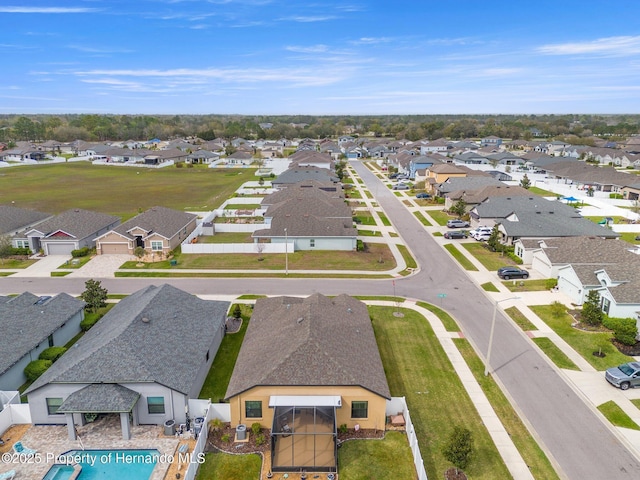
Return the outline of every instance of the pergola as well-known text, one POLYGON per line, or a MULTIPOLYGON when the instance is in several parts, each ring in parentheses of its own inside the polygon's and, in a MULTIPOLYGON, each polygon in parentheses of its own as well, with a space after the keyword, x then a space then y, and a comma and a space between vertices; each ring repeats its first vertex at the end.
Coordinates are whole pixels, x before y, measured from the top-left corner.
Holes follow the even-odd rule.
POLYGON ((74 414, 80 414, 80 423, 85 424, 87 416, 108 413, 118 413, 120 416, 123 439, 127 440, 131 439, 130 426, 130 413, 133 418, 133 424, 137 425, 137 417, 134 408, 140 396, 139 393, 118 384, 91 384, 69 395, 60 406, 57 411, 66 415, 69 438, 73 441, 77 439, 74 417, 74 414))

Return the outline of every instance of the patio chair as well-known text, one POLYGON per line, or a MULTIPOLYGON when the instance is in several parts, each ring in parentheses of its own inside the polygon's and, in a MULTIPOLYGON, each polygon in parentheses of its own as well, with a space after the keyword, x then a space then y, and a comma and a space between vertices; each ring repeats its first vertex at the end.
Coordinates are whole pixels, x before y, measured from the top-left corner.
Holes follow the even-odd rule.
POLYGON ((16 442, 13 446, 13 450, 16 454, 27 455, 33 455, 37 453, 37 450, 30 449, 26 447, 19 441, 20 442, 16 442))
POLYGON ((0 480, 11 480, 15 478, 16 472, 15 470, 10 470, 10 471, 0 474, 0 480))

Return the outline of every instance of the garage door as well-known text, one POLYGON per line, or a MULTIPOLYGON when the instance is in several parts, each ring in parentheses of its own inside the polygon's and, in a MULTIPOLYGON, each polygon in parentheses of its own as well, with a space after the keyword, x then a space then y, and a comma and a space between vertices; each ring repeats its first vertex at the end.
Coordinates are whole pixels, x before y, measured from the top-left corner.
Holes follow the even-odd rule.
POLYGON ((74 248, 74 243, 47 243, 45 250, 48 255, 69 255, 74 248))
POLYGON ((118 244, 100 243, 101 250, 101 254, 128 254, 128 244, 118 244))

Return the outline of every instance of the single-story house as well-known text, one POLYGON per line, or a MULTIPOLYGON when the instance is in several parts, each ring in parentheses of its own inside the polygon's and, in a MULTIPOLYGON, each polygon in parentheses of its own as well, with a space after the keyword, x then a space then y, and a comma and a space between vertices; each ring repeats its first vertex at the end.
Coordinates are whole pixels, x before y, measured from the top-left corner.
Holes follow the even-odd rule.
POLYGON ((197 215, 160 206, 156 206, 136 216, 95 239, 97 254, 126 254, 133 255, 136 248, 141 247, 150 252, 166 255, 181 244, 193 231, 196 227, 197 215))
POLYGON ((241 151, 237 151, 224 158, 225 162, 230 165, 243 165, 247 166, 252 164, 255 160, 252 154, 247 152, 241 151))
POLYGON ((225 325, 229 302, 204 300, 167 284, 158 286, 149 286, 123 299, 117 304, 26 390, 33 424, 51 424, 66 425, 70 439, 76 439, 75 425, 94 420, 97 415, 118 415, 121 420, 123 439, 130 438, 130 425, 153 424, 161 425, 171 419, 178 424, 186 422, 189 398, 197 398, 225 333, 225 325))
POLYGON ((348 428, 383 429, 385 424, 385 409, 390 393, 366 305, 362 302, 345 294, 330 298, 317 293, 307 298, 287 297, 264 298, 257 300, 226 394, 230 404, 232 425, 259 423, 265 428, 271 428, 271 462, 273 471, 300 471, 335 472, 337 467, 337 426, 345 424, 348 428))
POLYGON ((43 251, 45 255, 68 255, 74 250, 86 247, 93 248, 95 244, 95 238, 112 229, 120 223, 120 219, 114 216, 80 209, 71 209, 41 222, 15 236, 14 243, 21 242, 33 252, 43 251))
MULTIPOLYGON (((9 205, 0 205, 0 235, 7 235, 12 237, 20 232, 32 227, 52 216, 51 214, 16 207, 9 205)), ((19 248, 30 248, 26 240, 12 238, 12 246, 19 248)))
POLYGON ((304 181, 314 180, 323 183, 332 183, 336 184, 340 182, 339 179, 333 171, 324 168, 310 167, 300 167, 296 168, 289 168, 272 180, 272 188, 279 190, 298 183, 304 181))
POLYGON ((31 361, 36 360, 42 351, 53 346, 63 346, 80 332, 80 323, 84 318, 84 302, 63 293, 53 296, 38 296, 26 292, 14 297, 0 297, 0 328, 3 333, 0 337, 0 390, 15 390, 27 381, 23 371, 31 361))

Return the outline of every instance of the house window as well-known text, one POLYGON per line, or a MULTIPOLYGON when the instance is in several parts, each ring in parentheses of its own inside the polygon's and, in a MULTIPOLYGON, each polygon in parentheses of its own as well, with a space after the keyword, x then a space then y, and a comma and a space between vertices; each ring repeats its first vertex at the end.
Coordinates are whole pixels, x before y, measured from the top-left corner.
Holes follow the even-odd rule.
POLYGON ((315 239, 310 239, 310 246, 311 248, 315 247, 315 239))
POLYGON ((147 397, 148 411, 149 414, 164 414, 165 410, 164 397, 147 397))
POLYGON ((610 301, 608 298, 604 297, 602 297, 602 311, 607 314, 609 313, 610 305, 610 301))
POLYGON ((353 401, 351 405, 351 418, 368 418, 368 401, 353 401))
POLYGON ((63 398, 46 398, 46 400, 48 415, 56 415, 59 408, 63 402, 63 398))
POLYGON ((152 241, 151 244, 151 250, 154 251, 162 251, 163 249, 163 242, 161 241, 152 241))
POLYGON ((248 418, 262 418, 262 401, 245 401, 245 416, 248 418))

